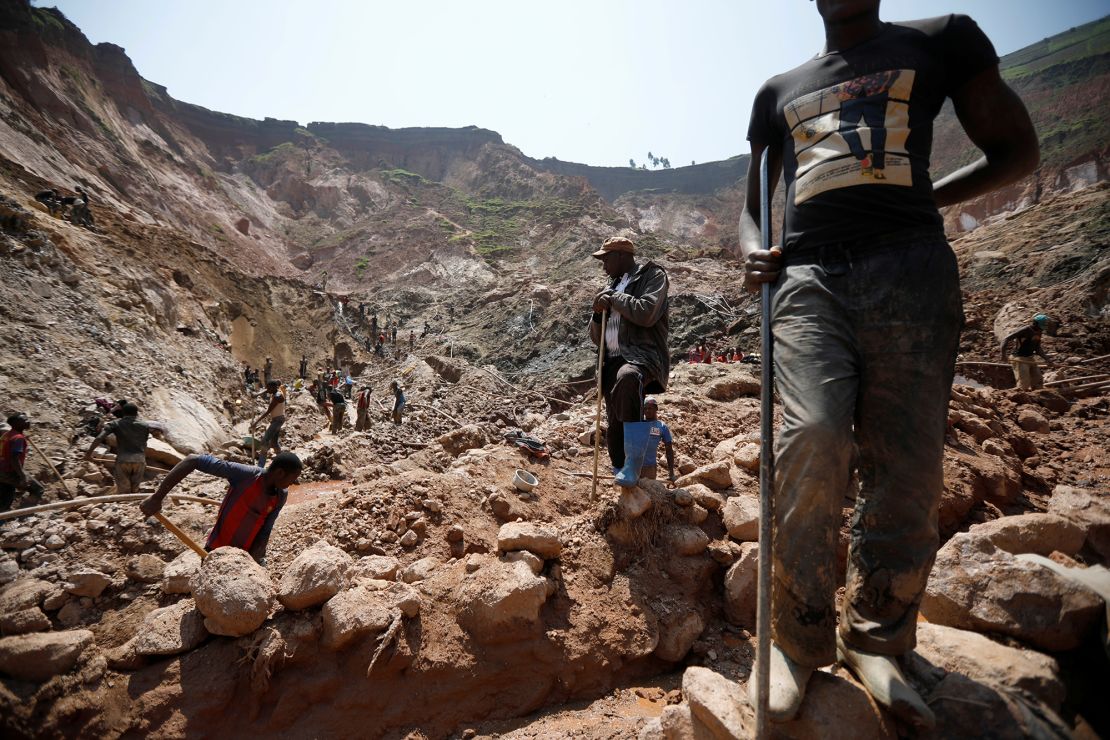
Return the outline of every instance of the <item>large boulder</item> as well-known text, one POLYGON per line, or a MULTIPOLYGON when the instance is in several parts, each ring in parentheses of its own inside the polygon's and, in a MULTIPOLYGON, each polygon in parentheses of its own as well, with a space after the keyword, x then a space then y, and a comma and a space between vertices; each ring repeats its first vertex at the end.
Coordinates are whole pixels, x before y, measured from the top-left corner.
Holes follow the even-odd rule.
POLYGON ((1040 648, 1051 651, 1066 651, 1079 646, 1098 620, 1103 607, 1102 600, 1094 592, 1033 563, 1023 562, 1010 553, 1000 549, 987 538, 969 532, 955 535, 938 553, 921 606, 921 614, 931 622, 964 629, 1007 634, 1040 648))
POLYGON ((198 647, 207 637, 208 633, 204 625, 204 617, 197 608, 193 599, 184 599, 170 606, 153 610, 145 616, 141 626, 133 641, 133 648, 136 654, 147 656, 164 656, 180 654, 198 647))
POLYGON ((1058 484, 1054 489, 1048 505, 1049 512, 1062 516, 1077 524, 1087 532, 1086 545, 1105 562, 1110 563, 1110 497, 1089 490, 1058 484))
POLYGON ((93 643, 93 633, 88 630, 73 630, 69 631, 38 633, 0 638, 0 673, 25 681, 43 682, 55 675, 68 672, 76 665, 83 651, 93 643))
POLYGON ((217 447, 226 440, 227 434, 217 417, 202 404, 186 392, 173 388, 158 386, 151 392, 149 406, 146 416, 164 423, 166 440, 175 448, 186 453, 201 453, 217 447))
POLYGON ((213 634, 235 637, 250 634, 262 625, 273 609, 275 590, 267 572, 244 550, 233 547, 220 547, 208 554, 195 577, 193 594, 197 607, 205 617, 204 626, 213 634))
POLYGON ((760 503, 758 498, 751 495, 742 494, 728 498, 722 510, 722 520, 730 537, 742 542, 757 541, 759 536, 760 503))
POLYGON ((542 558, 547 559, 558 557, 562 549, 562 545, 555 529, 549 526, 528 522, 508 522, 501 527, 498 534, 498 551, 505 552, 516 550, 527 550, 542 558))
POLYGON ((201 564, 201 560, 198 554, 191 549, 187 549, 181 553, 172 561, 166 565, 163 571, 161 586, 162 591, 167 594, 188 594, 193 592, 193 579, 199 571, 201 564))
POLYGON ((387 592, 379 589, 373 584, 361 583, 353 588, 338 593, 325 604, 321 612, 323 624, 322 643, 325 647, 335 650, 341 649, 358 637, 366 634, 381 632, 388 628, 395 616, 395 607, 394 598, 387 592))
POLYGON ((40 579, 29 577, 14 580, 0 594, 0 615, 39 606, 45 598, 54 591, 54 587, 49 583, 40 579))
POLYGON ((987 538, 1000 549, 1013 554, 1035 553, 1047 556, 1056 551, 1072 556, 1078 553, 1086 538, 1086 532, 1077 524, 1059 515, 1048 513, 1029 513, 1024 515, 1006 516, 971 527, 969 533, 987 538))
POLYGON ((458 623, 477 643, 492 644, 523 639, 538 633, 541 627, 540 611, 547 597, 547 582, 545 578, 535 575, 524 561, 510 562, 494 560, 467 577, 458 589, 456 602, 460 605, 457 616, 458 623))
POLYGON ((484 446, 488 441, 485 432, 477 424, 469 424, 440 436, 436 440, 448 454, 457 457, 468 450, 484 446))
POLYGON ((618 507, 624 519, 634 519, 639 517, 652 507, 652 498, 643 488, 636 486, 634 487, 620 487, 618 499, 618 507))
POLYGON ((758 443, 750 441, 747 434, 742 434, 724 440, 715 447, 711 455, 714 461, 728 460, 738 467, 755 473, 759 470, 760 447, 758 443))
POLYGON ((349 554, 324 540, 320 540, 297 556, 284 573, 278 585, 278 599, 287 609, 298 610, 322 604, 347 586, 348 570, 354 562, 349 554))
POLYGON ((740 545, 740 556, 727 570, 724 579, 724 591, 725 613, 728 620, 733 623, 750 627, 755 627, 758 584, 758 566, 759 544, 752 542, 745 542, 740 545))
POLYGON ((732 485, 731 472, 731 463, 727 460, 721 460, 700 467, 688 474, 684 475, 677 479, 676 486, 680 488, 685 488, 698 483, 705 485, 710 488, 716 490, 727 488, 732 485))
POLYGON ((1000 644, 979 633, 925 622, 918 624, 916 654, 929 663, 951 673, 960 673, 976 681, 1028 693, 1058 712, 1066 694, 1066 690, 1059 675, 1059 667, 1055 659, 1041 653, 1000 644))

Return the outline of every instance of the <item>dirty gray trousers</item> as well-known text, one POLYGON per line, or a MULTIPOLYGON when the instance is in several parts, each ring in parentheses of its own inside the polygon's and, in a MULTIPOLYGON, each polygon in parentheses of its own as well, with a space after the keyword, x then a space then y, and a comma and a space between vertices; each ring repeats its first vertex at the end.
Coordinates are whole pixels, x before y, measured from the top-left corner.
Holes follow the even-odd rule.
POLYGON ((838 628, 846 643, 858 649, 889 655, 902 654, 915 646, 917 612, 938 545, 938 506, 943 484, 943 448, 948 403, 963 316, 956 259, 942 235, 918 236, 886 245, 867 244, 868 254, 851 256, 837 244, 821 250, 818 257, 789 259, 771 300, 776 382, 783 403, 784 421, 776 446, 772 629, 775 642, 799 664, 815 667, 835 661, 835 565, 841 507, 849 481, 853 442, 858 443, 860 486, 852 519, 846 594, 838 628))

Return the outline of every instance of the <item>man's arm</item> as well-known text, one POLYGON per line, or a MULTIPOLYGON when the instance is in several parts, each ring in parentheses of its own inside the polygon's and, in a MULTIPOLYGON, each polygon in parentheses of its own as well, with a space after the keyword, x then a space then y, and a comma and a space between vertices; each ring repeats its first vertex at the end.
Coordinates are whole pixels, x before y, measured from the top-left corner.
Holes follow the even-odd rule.
POLYGON ((634 324, 646 327, 654 325, 661 317, 666 308, 669 282, 666 272, 661 268, 656 268, 650 276, 646 278, 643 293, 639 298, 626 293, 615 292, 609 295, 611 309, 634 324))
POLYGON ((669 480, 674 481, 676 477, 674 469, 674 455, 672 442, 668 440, 664 440, 666 458, 668 466, 669 480))
POLYGON ((199 455, 191 454, 187 456, 170 471, 161 482, 154 494, 140 502, 140 509, 145 515, 150 516, 161 511, 162 503, 170 491, 192 472, 198 468, 199 455))
POLYGON ((85 454, 85 459, 91 459, 92 456, 95 449, 111 432, 108 428, 105 428, 93 439, 85 454))
MULTIPOLYGON (((745 205, 739 221, 739 237, 741 257, 744 261, 744 283, 749 291, 756 292, 762 283, 774 283, 778 278, 781 267, 781 250, 775 247, 768 251, 763 249, 761 235, 761 196, 760 163, 764 150, 768 149, 767 145, 753 141, 751 147, 751 157, 747 176, 745 205)), ((777 187, 782 166, 782 154, 781 147, 770 146, 768 162, 771 196, 777 187)))
POLYGON ((1003 81, 996 65, 978 74, 962 86, 952 97, 958 119, 971 140, 985 155, 979 160, 943 178, 935 184, 934 197, 938 207, 948 206, 983 194, 1015 181, 1033 172, 1039 163, 1039 146, 1036 133, 1027 111, 1019 96, 1003 81))
POLYGON ((1006 337, 1002 342, 1000 351, 1002 361, 1006 361, 1008 354, 1008 350, 1011 343, 1020 339, 1022 334, 1027 331, 1026 326, 1015 331, 1006 337))

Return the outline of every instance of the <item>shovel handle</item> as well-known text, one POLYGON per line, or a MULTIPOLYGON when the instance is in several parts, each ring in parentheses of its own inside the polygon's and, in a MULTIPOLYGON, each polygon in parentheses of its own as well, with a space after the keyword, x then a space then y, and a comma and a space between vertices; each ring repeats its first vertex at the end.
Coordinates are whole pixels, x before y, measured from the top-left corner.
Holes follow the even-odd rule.
POLYGON ((201 547, 187 534, 162 514, 159 512, 154 514, 154 517, 183 543, 196 552, 202 560, 209 554, 201 547))

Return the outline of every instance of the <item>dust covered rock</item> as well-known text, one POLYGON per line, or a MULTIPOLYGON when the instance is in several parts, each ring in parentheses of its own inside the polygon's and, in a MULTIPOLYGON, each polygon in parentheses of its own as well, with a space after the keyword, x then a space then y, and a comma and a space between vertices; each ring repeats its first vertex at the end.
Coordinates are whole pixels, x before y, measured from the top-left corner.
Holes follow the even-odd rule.
POLYGON ((759 536, 759 512, 760 506, 758 498, 750 495, 742 494, 727 499, 721 513, 723 522, 730 537, 742 542, 757 541, 759 536))
POLYGON ((133 641, 132 647, 136 654, 146 656, 163 656, 181 654, 197 647, 207 638, 208 633, 204 625, 205 618, 197 608, 193 599, 183 599, 175 604, 160 609, 156 609, 146 615, 133 641))
POLYGON ((75 666, 84 651, 93 644, 93 633, 87 629, 67 631, 30 634, 0 638, 0 673, 25 681, 42 682, 58 674, 67 672, 75 666))
POLYGON ((394 619, 393 601, 388 594, 375 588, 369 584, 361 584, 335 595, 325 604, 321 612, 323 624, 322 642, 324 646, 334 650, 342 648, 361 635, 385 630, 394 619))
POLYGON ((448 454, 457 457, 468 450, 484 446, 488 441, 485 432, 477 424, 469 424, 440 436, 436 440, 448 454))
POLYGON ((350 555, 324 540, 320 540, 297 556, 283 575, 278 586, 278 600, 288 609, 299 610, 324 603, 347 585, 348 571, 354 561, 350 555))
POLYGON ((1086 531, 1086 544, 1104 560, 1110 562, 1110 498, 1085 489, 1058 484, 1053 490, 1049 503, 1049 512, 1060 515, 1077 524, 1086 531))
POLYGON ((16 635, 37 632, 47 631, 51 629, 51 621, 39 607, 35 606, 29 608, 0 615, 0 635, 16 635))
POLYGON ((546 579, 535 575, 527 564, 521 561, 510 563, 493 559, 465 579, 457 591, 458 624, 480 643, 492 644, 519 640, 536 633, 541 626, 540 610, 547 598, 546 579))
POLYGON ((1102 600, 1091 591, 1033 563, 1024 562, 995 546, 989 539, 970 533, 962 533, 953 537, 938 553, 921 606, 921 612, 928 621, 957 628, 997 632, 1013 636, 1037 647, 1052 651, 1070 650, 1078 646, 1097 621, 1103 608, 1102 600))
POLYGON ((397 557, 372 555, 360 558, 351 565, 348 572, 351 581, 362 579, 393 580, 398 572, 400 565, 397 557))
POLYGON ((209 553, 203 561, 194 581, 193 594, 197 607, 205 617, 204 626, 213 634, 237 637, 249 634, 258 628, 270 614, 276 593, 268 574, 246 551, 233 547, 221 547, 209 553))
POLYGON ((733 623, 751 627, 755 626, 758 583, 758 543, 746 542, 739 545, 741 549, 739 558, 729 567, 724 578, 724 596, 726 617, 733 623))
POLYGON ((664 660, 675 662, 682 660, 686 655, 705 628, 705 622, 700 613, 692 609, 678 611, 668 615, 660 620, 659 633, 659 641, 654 654, 664 660))
POLYGON ((511 522, 503 525, 498 532, 497 545, 499 552, 505 552, 516 550, 527 550, 542 558, 547 559, 558 557, 563 547, 556 531, 550 527, 530 522, 511 522))
POLYGON ((162 560, 155 555, 148 553, 143 553, 137 557, 129 560, 126 571, 129 578, 141 583, 157 583, 162 579, 166 565, 162 560))
POLYGON ((731 464, 726 460, 721 460, 697 468, 689 474, 684 475, 677 479, 676 486, 687 489, 691 485, 700 483, 712 489, 718 490, 730 487, 732 483, 731 472, 731 464))
POLYGON ((176 558, 166 565, 163 571, 161 586, 163 592, 169 594, 184 594, 191 593, 193 588, 193 579, 199 571, 201 563, 199 555, 190 549, 179 554, 176 558))
POLYGON ((95 570, 84 568, 71 573, 68 577, 68 583, 66 590, 73 595, 90 597, 94 598, 100 595, 111 582, 110 578, 105 574, 95 570))

